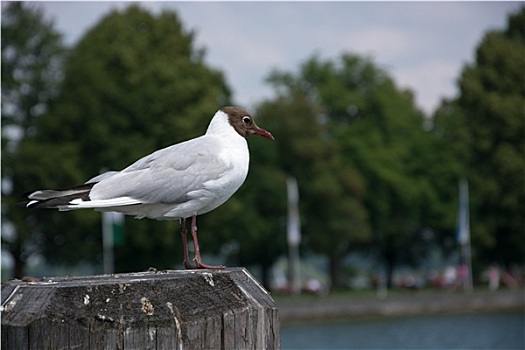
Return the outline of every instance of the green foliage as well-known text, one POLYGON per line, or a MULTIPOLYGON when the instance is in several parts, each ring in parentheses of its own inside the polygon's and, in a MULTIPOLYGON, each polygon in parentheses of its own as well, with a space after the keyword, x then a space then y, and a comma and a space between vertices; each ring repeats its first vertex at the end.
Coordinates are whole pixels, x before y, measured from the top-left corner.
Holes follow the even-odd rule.
MULTIPOLYGON (((64 187, 79 184, 104 171, 119 170, 152 151, 193 137, 205 131, 212 113, 229 100, 230 93, 221 73, 206 66, 202 60, 202 52, 193 46, 193 34, 185 31, 175 13, 167 11, 155 16, 136 6, 131 6, 122 12, 113 11, 92 28, 71 51, 64 69, 64 77, 59 94, 48 113, 38 118, 35 137, 25 147, 30 150, 27 161, 36 168, 28 173, 35 178, 25 187, 25 191, 36 186, 45 188, 64 187)), ((101 266, 101 243, 100 214, 88 211, 61 213, 46 210, 45 217, 39 218, 38 231, 42 237, 41 248, 50 263, 76 263, 84 260, 101 266), (63 246, 57 246, 56 242, 64 242, 63 246)), ((163 268, 172 267, 182 260, 178 223, 127 218, 125 226, 125 243, 116 249, 116 271, 142 270, 152 266, 163 268)))
MULTIPOLYGON (((429 120, 414 106, 412 92, 398 88, 388 73, 367 58, 348 54, 326 61, 315 55, 304 62, 296 73, 273 71, 268 78, 278 96, 259 105, 255 114, 260 125, 274 134, 275 142, 250 136, 251 169, 245 184, 228 202, 210 214, 199 218, 200 242, 204 252, 219 253, 229 259, 228 265, 261 265, 265 285, 271 264, 286 250, 286 178, 293 175, 299 183, 303 251, 310 250, 329 257, 333 287, 341 286, 344 257, 352 251, 368 249, 386 266, 390 275, 398 264, 415 264, 425 257, 430 245, 438 244, 446 251, 454 249, 458 180, 466 176, 470 182, 472 239, 475 256, 484 262, 500 262, 508 265, 523 261, 525 250, 523 244, 525 140, 524 112, 525 82, 525 7, 510 17, 507 30, 488 32, 478 47, 475 63, 465 67, 459 81, 461 96, 444 102, 429 120)), ((14 208, 18 195, 30 189, 74 186, 106 170, 118 170, 152 151, 203 134, 212 112, 230 102, 230 92, 221 73, 203 63, 203 51, 195 47, 193 33, 185 31, 175 12, 164 12, 155 16, 135 5, 109 14, 93 27, 67 55, 58 33, 37 8, 25 3, 10 3, 2 7, 2 107, 3 225, 12 224, 15 233, 2 229, 2 244, 14 255, 19 277, 26 258, 33 254, 43 254, 48 262, 59 264, 91 263, 101 267, 100 214, 90 211, 59 213, 55 211, 35 212, 14 208)), ((137 220, 127 217, 123 243, 116 248, 117 271, 143 270, 149 267, 170 268, 182 260, 178 223, 137 220)))
POLYGON ((222 74, 205 66, 192 44, 193 34, 184 32, 175 13, 165 12, 156 17, 133 5, 123 13, 115 12, 108 15, 79 42, 67 63, 62 93, 54 111, 56 117, 46 119, 39 129, 44 130, 43 138, 75 141, 83 145, 85 154, 91 155, 92 161, 80 165, 86 173, 97 174, 103 167, 119 169, 151 151, 201 134, 205 129, 209 120, 210 110, 214 111, 229 98, 229 92, 224 83, 222 74))
POLYGON ((366 224, 366 215, 362 206, 363 183, 353 170, 341 162, 341 154, 337 144, 324 136, 326 128, 319 120, 318 109, 302 95, 298 94, 288 98, 282 97, 262 105, 257 113, 265 125, 270 125, 277 141, 278 167, 284 171, 280 189, 285 189, 285 176, 294 176, 297 180, 301 199, 300 203, 301 219, 305 243, 315 251, 339 258, 345 255, 353 243, 367 239, 369 230, 366 224))
MULTIPOLYGON (((30 141, 34 136, 36 119, 46 113, 51 102, 56 96, 61 74, 60 68, 65 54, 60 35, 53 27, 53 23, 44 18, 41 10, 32 4, 20 2, 11 2, 2 5, 2 66, 2 195, 2 249, 9 251, 14 259, 15 275, 19 277, 24 274, 24 266, 28 257, 39 252, 41 237, 36 228, 39 215, 23 213, 13 205, 19 200, 19 195, 35 185, 41 178, 42 165, 54 151, 38 147, 30 141)), ((49 167, 49 162, 44 165, 49 167)))
POLYGON ((464 140, 467 150, 468 178, 470 183, 471 205, 471 226, 473 246, 480 259, 487 263, 498 262, 508 266, 514 263, 523 263, 525 258, 524 233, 525 199, 523 172, 525 168, 525 116, 524 112, 525 94, 525 7, 510 17, 507 29, 503 31, 491 31, 486 34, 477 49, 475 63, 466 66, 463 70, 459 83, 461 93, 457 101, 462 114, 457 118, 462 118, 464 131, 459 131, 469 135, 464 140))
POLYGON ((280 96, 266 110, 269 115, 280 116, 279 128, 289 130, 283 137, 281 153, 290 159, 283 160, 283 168, 297 175, 303 192, 301 212, 306 218, 304 226, 310 248, 331 256, 332 281, 337 286, 342 258, 351 250, 369 242, 384 260, 390 271, 399 263, 415 263, 424 255, 427 244, 422 235, 423 230, 436 223, 434 207, 440 202, 430 173, 435 157, 428 153, 435 146, 433 135, 423 131, 423 114, 415 108, 411 92, 399 90, 385 72, 368 59, 344 53, 337 61, 323 60, 315 56, 305 62, 297 75, 275 71, 269 78, 280 96), (275 107, 288 104, 288 111, 275 107))
POLYGON ((23 137, 27 136, 28 130, 34 123, 34 119, 45 112, 50 101, 56 93, 64 51, 61 41, 61 35, 54 30, 53 23, 44 18, 41 10, 33 5, 21 2, 11 2, 2 7, 2 123, 4 127, 16 126, 23 137))

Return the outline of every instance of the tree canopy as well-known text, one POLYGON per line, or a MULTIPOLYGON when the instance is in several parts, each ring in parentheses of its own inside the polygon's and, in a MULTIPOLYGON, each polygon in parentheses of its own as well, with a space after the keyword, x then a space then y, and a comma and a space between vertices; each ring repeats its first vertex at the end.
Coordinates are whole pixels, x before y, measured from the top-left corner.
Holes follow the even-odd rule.
POLYGON ((463 173, 469 181, 471 201, 471 225, 472 245, 476 259, 488 263, 500 263, 508 266, 517 263, 523 263, 525 256, 524 235, 525 197, 523 172, 525 168, 525 117, 523 108, 525 99, 525 7, 510 16, 505 31, 488 31, 477 48, 475 62, 465 66, 459 79, 460 96, 452 101, 445 101, 436 115, 436 130, 450 141, 458 154, 458 158, 463 160, 465 167, 463 173))
MULTIPOLYGON (((157 17, 135 5, 123 11, 113 11, 92 28, 70 52, 64 67, 64 74, 59 93, 49 110, 34 123, 35 135, 19 145, 25 151, 25 169, 17 169, 17 178, 25 178, 25 191, 39 187, 58 188, 79 184, 106 170, 119 170, 152 151, 195 136, 205 131, 211 113, 229 101, 230 92, 221 73, 205 65, 202 51, 194 47, 192 33, 184 30, 176 14, 172 12, 163 12, 157 17)), ((87 211, 63 213, 48 211, 38 214, 38 231, 44 236, 39 246, 51 263, 77 262, 84 260, 100 265, 101 255, 100 214, 87 211)), ((117 271, 143 269, 154 264, 161 268, 171 267, 181 260, 175 242, 179 237, 176 223, 154 222, 145 220, 139 221, 129 218, 126 222, 126 245, 116 248, 117 271)))
POLYGON ((262 105, 260 116, 267 124, 266 118, 279 118, 272 127, 278 136, 282 131, 286 131, 280 138, 280 167, 297 176, 302 195, 304 226, 310 249, 330 256, 333 285, 339 286, 342 260, 350 251, 368 244, 382 258, 391 276, 393 268, 402 263, 415 263, 426 249, 422 231, 432 225, 433 206, 438 200, 429 170, 434 158, 427 153, 432 145, 432 135, 423 131, 423 114, 415 107, 411 93, 397 88, 388 74, 369 59, 344 53, 336 60, 323 60, 316 55, 303 63, 297 74, 275 71, 269 78, 279 95, 275 100, 262 105))
POLYGON ((65 48, 62 43, 61 35, 54 29, 52 22, 44 18, 41 10, 31 4, 20 2, 11 2, 2 5, 2 59, 1 63, 2 75, 2 104, 1 108, 2 130, 2 248, 10 252, 14 261, 15 276, 21 276, 27 259, 34 254, 39 253, 41 237, 38 233, 35 215, 22 213, 14 207, 19 195, 36 183, 30 180, 38 176, 28 154, 27 141, 33 138, 36 132, 35 126, 37 119, 47 113, 52 102, 57 96, 62 73, 62 65, 65 54, 65 48))
MULTIPOLYGON (((199 219, 203 251, 219 255, 232 265, 260 265, 265 286, 269 281, 269 269, 278 257, 286 254, 286 178, 296 177, 300 194, 299 206, 303 236, 301 252, 312 252, 328 257, 333 288, 345 285, 345 260, 352 252, 364 252, 385 268, 390 284, 394 269, 403 264, 420 264, 433 246, 445 252, 456 250, 455 237, 459 180, 466 177, 470 183, 472 240, 475 262, 511 264, 524 262, 523 232, 525 200, 523 171, 525 164, 525 121, 523 110, 525 91, 525 7, 510 17, 506 30, 487 32, 477 48, 475 62, 465 66, 458 81, 460 96, 444 101, 431 118, 425 116, 415 105, 412 91, 399 88, 391 75, 370 58, 348 53, 329 59, 314 54, 293 71, 274 70, 267 76, 276 96, 260 102, 253 112, 259 124, 276 136, 274 143, 250 137, 251 169, 245 184, 226 204, 199 219)), ((14 207, 20 193, 39 188, 59 188, 79 184, 107 170, 119 170, 152 151, 202 134, 216 109, 231 103, 231 93, 221 72, 204 64, 204 50, 195 46, 193 33, 186 30, 175 12, 167 11, 155 15, 135 5, 111 12, 86 33, 74 47, 65 49, 60 35, 37 7, 23 3, 10 3, 2 7, 2 197, 2 244, 16 259, 16 276, 22 277, 25 260, 35 253, 54 265, 88 262, 100 273, 102 248, 100 213, 89 211, 60 213, 22 210, 14 207)), ((124 242, 116 247, 116 271, 144 270, 149 267, 172 268, 183 262, 177 223, 126 218, 124 242)))

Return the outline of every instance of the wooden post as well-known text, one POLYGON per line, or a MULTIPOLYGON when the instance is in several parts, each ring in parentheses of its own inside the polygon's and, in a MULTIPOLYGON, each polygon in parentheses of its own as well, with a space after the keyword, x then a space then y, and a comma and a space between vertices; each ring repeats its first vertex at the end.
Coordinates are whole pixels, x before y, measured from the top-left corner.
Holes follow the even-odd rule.
POLYGON ((11 349, 231 349, 280 349, 278 312, 273 300, 257 281, 242 267, 220 270, 196 270, 148 272, 81 277, 49 278, 28 282, 17 280, 5 282, 1 288, 2 318, 1 349, 11 349))

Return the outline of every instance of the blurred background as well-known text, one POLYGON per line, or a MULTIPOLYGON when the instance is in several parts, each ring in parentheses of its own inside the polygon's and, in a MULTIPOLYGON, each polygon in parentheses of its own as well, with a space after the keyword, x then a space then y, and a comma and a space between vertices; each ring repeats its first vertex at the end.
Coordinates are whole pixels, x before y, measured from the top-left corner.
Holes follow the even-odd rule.
MULTIPOLYGON (((525 156, 525 8, 521 2, 371 3, 101 2, 2 2, 2 281, 11 278, 93 274, 181 268, 182 256, 177 222, 161 222, 102 215, 96 212, 29 211, 15 207, 22 193, 39 188, 61 188, 79 184, 106 170, 119 170, 152 151, 200 135, 217 109, 232 104, 243 106, 256 116, 258 124, 274 134, 276 142, 248 139, 251 151, 250 173, 243 187, 223 206, 199 219, 200 244, 208 262, 247 267, 284 305, 303 293, 313 300, 359 296, 382 300, 407 293, 448 295, 523 291, 525 252, 525 156)), ((515 340, 523 342, 523 312, 495 323, 521 330, 515 340)), ((294 330, 283 328, 283 347, 300 347, 300 343, 288 343, 294 330)))

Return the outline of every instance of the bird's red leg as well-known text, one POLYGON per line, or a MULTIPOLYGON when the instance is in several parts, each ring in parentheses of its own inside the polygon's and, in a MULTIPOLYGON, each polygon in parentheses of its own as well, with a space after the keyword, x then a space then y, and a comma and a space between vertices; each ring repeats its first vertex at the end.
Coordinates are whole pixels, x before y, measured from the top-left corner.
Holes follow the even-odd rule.
POLYGON ((180 227, 182 242, 183 247, 184 259, 183 263, 185 268, 188 269, 194 269, 195 267, 190 264, 187 243, 187 234, 185 220, 186 219, 182 218, 180 220, 180 227))
POLYGON ((192 217, 191 226, 191 232, 193 240, 195 255, 194 260, 196 264, 196 268, 199 269, 222 269, 225 267, 220 265, 218 266, 207 265, 203 263, 202 263, 199 246, 197 235, 196 216, 197 215, 193 215, 192 217))

